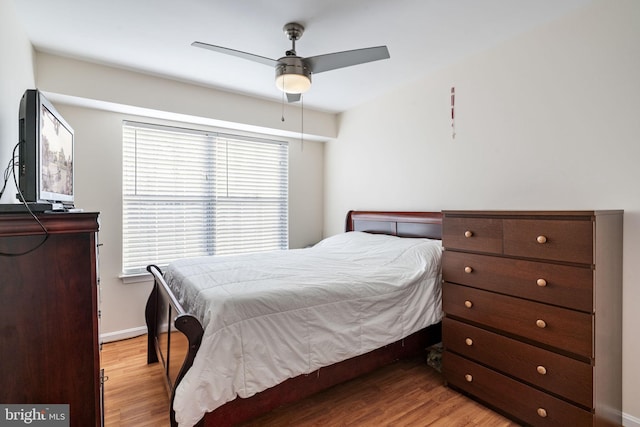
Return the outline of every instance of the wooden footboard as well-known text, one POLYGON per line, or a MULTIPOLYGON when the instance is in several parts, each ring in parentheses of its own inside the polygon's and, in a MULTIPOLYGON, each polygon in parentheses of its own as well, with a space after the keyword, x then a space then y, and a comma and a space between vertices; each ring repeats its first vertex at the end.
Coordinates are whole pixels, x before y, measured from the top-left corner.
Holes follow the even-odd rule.
POLYGON ((154 278, 154 284, 146 306, 145 315, 148 331, 147 363, 162 362, 171 403, 170 416, 172 426, 177 426, 173 404, 175 389, 193 363, 196 354, 200 346, 204 330, 198 319, 186 312, 170 290, 162 275, 160 268, 151 264, 147 268, 154 278), (176 330, 183 334, 172 333, 176 330))
MULTIPOLYGON (((300 400, 312 394, 376 369, 397 360, 423 353, 427 347, 441 341, 441 325, 438 323, 415 333, 399 341, 368 353, 318 370, 310 374, 298 376, 246 399, 238 398, 206 414, 197 426, 216 427, 231 426, 266 413, 282 405, 300 400)), ((151 264, 147 269, 154 277, 154 286, 147 302, 145 314, 148 330, 148 363, 162 362, 170 398, 170 417, 172 427, 177 426, 173 404, 176 388, 190 367, 200 346, 204 330, 197 318, 185 311, 165 282, 160 268, 151 264), (175 329, 182 333, 174 333, 175 329)), ((425 237, 435 239, 441 239, 441 214, 437 212, 366 212, 350 211, 347 217, 347 231, 354 230, 397 235, 407 237, 425 237)))

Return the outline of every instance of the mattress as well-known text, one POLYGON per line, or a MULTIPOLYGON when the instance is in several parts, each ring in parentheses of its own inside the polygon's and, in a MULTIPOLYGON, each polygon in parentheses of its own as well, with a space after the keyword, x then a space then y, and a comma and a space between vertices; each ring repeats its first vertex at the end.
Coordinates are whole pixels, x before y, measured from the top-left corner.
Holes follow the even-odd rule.
POLYGON ((204 328, 202 343, 193 364, 175 391, 174 408, 179 426, 193 426, 206 413, 239 396, 246 398, 292 377, 313 372, 323 367, 370 351, 399 340, 423 328, 439 322, 442 318, 440 281, 442 246, 439 240, 398 237, 357 232, 349 232, 327 238, 311 248, 231 256, 205 257, 179 260, 169 265, 165 272, 165 279, 184 308, 200 320, 204 328))

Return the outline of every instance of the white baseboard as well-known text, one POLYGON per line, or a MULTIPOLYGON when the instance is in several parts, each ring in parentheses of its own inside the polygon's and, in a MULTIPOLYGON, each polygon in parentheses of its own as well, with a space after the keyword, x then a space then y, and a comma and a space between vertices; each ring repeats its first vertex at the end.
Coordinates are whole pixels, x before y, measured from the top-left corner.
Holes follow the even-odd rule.
POLYGON ((105 343, 122 340, 135 337, 142 335, 147 334, 147 326, 142 326, 134 328, 101 334, 100 337, 101 342, 105 343))
POLYGON ((640 427, 640 418, 635 417, 625 413, 623 413, 622 416, 623 420, 622 425, 625 427, 640 427))

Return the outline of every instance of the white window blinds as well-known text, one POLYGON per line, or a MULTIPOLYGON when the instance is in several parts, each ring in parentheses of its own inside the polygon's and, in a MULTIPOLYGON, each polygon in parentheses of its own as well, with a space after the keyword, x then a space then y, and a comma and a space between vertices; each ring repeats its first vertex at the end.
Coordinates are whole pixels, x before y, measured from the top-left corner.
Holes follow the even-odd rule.
POLYGON ((288 145, 283 142, 129 122, 123 123, 123 275, 136 274, 144 271, 148 263, 163 266, 176 259, 186 257, 229 254, 284 249, 288 248, 288 145))

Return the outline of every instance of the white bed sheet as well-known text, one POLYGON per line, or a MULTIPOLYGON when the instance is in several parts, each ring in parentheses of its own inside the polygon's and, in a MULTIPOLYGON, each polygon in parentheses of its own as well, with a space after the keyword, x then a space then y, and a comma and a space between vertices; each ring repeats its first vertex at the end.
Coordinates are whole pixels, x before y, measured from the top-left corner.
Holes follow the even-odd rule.
POLYGON ((350 232, 328 238, 311 248, 235 256, 192 258, 174 262, 166 269, 165 278, 185 309, 198 317, 205 329, 202 344, 191 367, 176 390, 174 408, 179 426, 193 426, 206 413, 239 396, 245 398, 288 379, 370 351, 401 339, 427 326, 437 323, 442 318, 440 276, 441 242, 437 240, 405 238, 356 232, 350 232))

